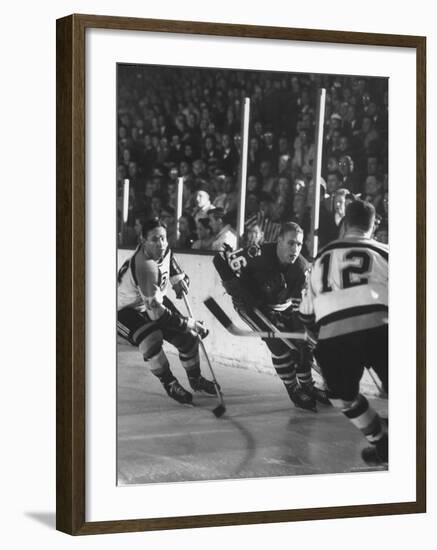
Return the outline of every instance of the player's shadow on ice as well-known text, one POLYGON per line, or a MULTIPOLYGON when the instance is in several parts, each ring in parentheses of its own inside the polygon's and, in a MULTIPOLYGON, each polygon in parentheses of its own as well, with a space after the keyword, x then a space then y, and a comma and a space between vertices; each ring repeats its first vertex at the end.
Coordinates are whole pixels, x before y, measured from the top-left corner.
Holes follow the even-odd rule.
POLYGON ((25 512, 26 516, 50 528, 55 529, 56 525, 56 514, 53 512, 25 512))

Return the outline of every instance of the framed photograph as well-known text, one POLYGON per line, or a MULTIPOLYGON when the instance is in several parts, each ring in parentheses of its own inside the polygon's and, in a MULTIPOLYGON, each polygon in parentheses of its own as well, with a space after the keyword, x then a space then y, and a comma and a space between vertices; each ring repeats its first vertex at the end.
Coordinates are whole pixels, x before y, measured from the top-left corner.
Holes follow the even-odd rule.
POLYGON ((426 355, 425 264, 426 234, 426 41, 424 37, 84 15, 73 15, 57 20, 57 530, 74 535, 293 521, 426 512, 426 355))

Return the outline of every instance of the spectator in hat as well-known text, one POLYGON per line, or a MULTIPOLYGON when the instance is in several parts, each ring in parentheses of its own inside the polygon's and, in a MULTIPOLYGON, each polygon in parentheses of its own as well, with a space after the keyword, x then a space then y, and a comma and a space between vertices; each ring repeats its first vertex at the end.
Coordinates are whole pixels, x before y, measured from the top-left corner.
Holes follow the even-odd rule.
POLYGON ((209 211, 208 216, 214 239, 211 245, 211 249, 217 251, 222 250, 224 243, 235 250, 237 245, 237 238, 235 230, 225 221, 225 214, 222 208, 216 208, 209 211))
POLYGON ((196 223, 200 218, 204 218, 208 217, 209 210, 213 209, 215 205, 211 204, 209 190, 207 187, 200 187, 195 193, 195 202, 196 206, 193 212, 193 216, 196 223))

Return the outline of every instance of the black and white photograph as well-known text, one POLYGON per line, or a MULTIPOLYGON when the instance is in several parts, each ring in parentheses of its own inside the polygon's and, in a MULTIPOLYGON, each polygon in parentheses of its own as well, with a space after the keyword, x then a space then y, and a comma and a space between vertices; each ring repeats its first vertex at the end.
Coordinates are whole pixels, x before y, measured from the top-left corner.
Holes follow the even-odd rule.
POLYGON ((113 167, 116 188, 117 308, 117 486, 165 483, 376 472, 389 470, 388 368, 389 140, 389 79, 383 76, 294 72, 290 61, 290 72, 118 63, 116 71, 117 165, 113 167))

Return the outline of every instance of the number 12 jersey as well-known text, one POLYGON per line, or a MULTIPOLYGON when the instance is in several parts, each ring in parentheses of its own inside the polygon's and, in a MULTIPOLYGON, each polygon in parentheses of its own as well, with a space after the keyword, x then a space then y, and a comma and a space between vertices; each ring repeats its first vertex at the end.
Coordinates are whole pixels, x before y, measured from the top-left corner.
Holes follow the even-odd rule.
POLYGON ((346 238, 332 242, 320 251, 314 262, 300 308, 301 319, 307 324, 317 323, 320 340, 369 329, 388 324, 388 247, 371 239, 363 238, 346 238))

